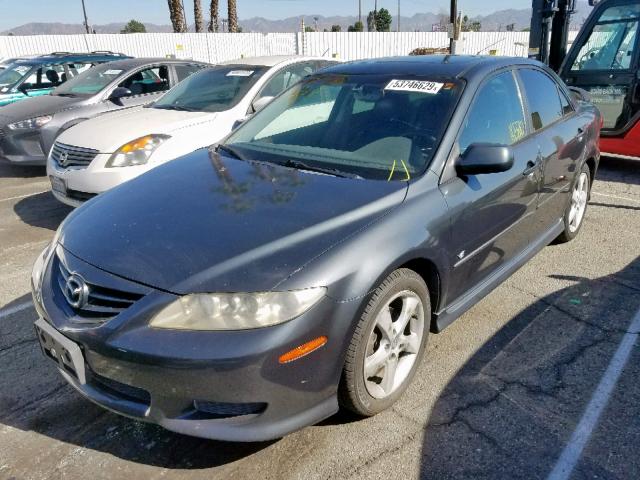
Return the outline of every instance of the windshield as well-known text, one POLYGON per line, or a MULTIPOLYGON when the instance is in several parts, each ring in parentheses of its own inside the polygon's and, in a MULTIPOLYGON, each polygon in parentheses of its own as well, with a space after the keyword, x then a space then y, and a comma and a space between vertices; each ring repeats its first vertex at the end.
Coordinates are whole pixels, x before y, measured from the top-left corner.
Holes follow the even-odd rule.
POLYGON ((54 91, 53 95, 63 96, 67 95, 72 96, 89 96, 97 94, 112 82, 121 76, 125 73, 125 69, 121 68, 106 63, 89 69, 69 80, 60 86, 54 91))
POLYGON ((155 103, 152 108, 208 112, 218 112, 230 109, 241 100, 248 91, 265 72, 268 67, 241 65, 226 65, 206 69, 194 74, 178 84, 155 103))
POLYGON ((266 107, 229 137, 226 145, 243 158, 267 161, 304 169, 342 172, 370 179, 405 181, 423 172, 431 160, 440 141, 462 89, 462 84, 454 80, 406 75, 346 75, 326 74, 310 77, 294 86, 266 107))
POLYGON ((9 90, 23 78, 32 70, 33 66, 26 64, 9 64, 5 69, 0 71, 0 93, 3 93, 9 90))
POLYGON ((605 10, 577 54, 571 67, 571 71, 598 70, 621 70, 630 68, 635 46, 640 16, 640 5, 625 5, 611 7, 605 10))

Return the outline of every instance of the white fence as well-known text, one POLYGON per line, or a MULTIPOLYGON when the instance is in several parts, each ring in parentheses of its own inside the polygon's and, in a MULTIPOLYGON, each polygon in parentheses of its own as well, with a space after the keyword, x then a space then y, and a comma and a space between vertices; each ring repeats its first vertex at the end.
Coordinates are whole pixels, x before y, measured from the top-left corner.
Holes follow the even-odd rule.
MULTIPOLYGON (((0 58, 32 54, 40 54, 58 51, 76 52, 102 50, 115 51, 138 57, 163 57, 170 55, 180 58, 189 58, 214 63, 241 57, 265 55, 294 54, 334 57, 345 60, 400 55, 406 55, 414 49, 420 47, 430 47, 435 48, 448 46, 447 34, 438 32, 374 32, 350 33, 319 32, 315 33, 239 33, 235 34, 221 33, 188 33, 184 34, 164 33, 130 34, 8 36, 0 36, 0 58)), ((516 56, 527 56, 529 36, 528 32, 469 32, 462 35, 459 53, 516 56)))

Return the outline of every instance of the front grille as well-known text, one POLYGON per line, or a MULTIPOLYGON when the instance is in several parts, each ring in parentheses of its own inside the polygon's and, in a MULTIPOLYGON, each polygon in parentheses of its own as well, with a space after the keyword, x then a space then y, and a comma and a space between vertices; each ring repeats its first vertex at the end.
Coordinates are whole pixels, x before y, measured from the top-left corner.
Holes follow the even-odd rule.
POLYGON ((77 298, 71 298, 71 294, 69 291, 69 280, 72 274, 58 258, 58 265, 57 280, 58 286, 68 305, 73 311, 75 316, 72 320, 78 323, 100 324, 114 317, 132 305, 144 296, 142 294, 127 292, 106 287, 91 283, 82 278, 82 280, 86 285, 88 292, 85 301, 81 302, 80 305, 74 306, 74 302, 77 298))
POLYGON ((264 412, 267 406, 266 403, 233 403, 221 402, 199 401, 197 400, 193 402, 195 410, 200 413, 211 419, 219 418, 220 419, 248 415, 254 415, 264 412))
POLYGON ((151 397, 149 392, 143 389, 125 384, 102 376, 94 372, 89 368, 87 367, 89 375, 89 383, 95 388, 114 397, 115 397, 143 405, 147 407, 151 404, 151 397))
POLYGON ((57 142, 55 142, 51 152, 51 156, 58 166, 65 168, 73 166, 85 167, 89 165, 98 154, 98 150, 91 149, 67 145, 57 142))

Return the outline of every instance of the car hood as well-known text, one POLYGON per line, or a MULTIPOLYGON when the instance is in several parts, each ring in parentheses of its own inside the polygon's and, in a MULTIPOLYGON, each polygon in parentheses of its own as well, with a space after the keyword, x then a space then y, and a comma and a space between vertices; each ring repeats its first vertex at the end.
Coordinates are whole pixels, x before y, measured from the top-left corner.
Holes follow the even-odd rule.
POLYGON ((4 106, 0 111, 0 123, 4 124, 44 115, 50 115, 66 109, 72 108, 79 102, 78 98, 56 96, 52 95, 44 95, 38 97, 26 98, 18 102, 4 106))
POLYGON ((97 197, 72 213, 61 231, 60 242, 67 251, 94 266, 121 277, 174 293, 257 291, 271 290, 295 272, 342 240, 367 226, 404 201, 408 183, 350 179, 301 171, 263 163, 246 162, 221 156, 207 149, 203 149, 166 164, 97 197))
POLYGON ((131 141, 149 134, 170 134, 175 131, 184 128, 206 121, 214 120, 216 114, 205 112, 189 112, 138 107, 104 114, 81 123, 60 136, 59 141, 66 144, 98 150, 102 153, 113 153, 124 144, 131 141))

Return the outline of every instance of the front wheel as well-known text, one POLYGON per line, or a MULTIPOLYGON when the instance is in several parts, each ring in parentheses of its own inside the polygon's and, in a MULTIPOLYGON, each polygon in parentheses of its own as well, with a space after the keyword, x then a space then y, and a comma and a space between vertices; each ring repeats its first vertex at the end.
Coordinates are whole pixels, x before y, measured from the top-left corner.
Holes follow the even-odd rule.
POLYGON ((340 405, 362 416, 372 416, 390 407, 402 394, 410 383, 422 357, 429 330, 431 313, 428 289, 423 279, 414 271, 407 269, 398 269, 390 274, 373 293, 359 321, 348 350, 339 389, 340 405))
POLYGON ((582 226, 584 218, 587 208, 590 191, 591 181, 590 171, 587 165, 583 166, 573 187, 572 194, 568 205, 564 215, 564 230, 558 238, 559 243, 571 241, 577 236, 582 226))

